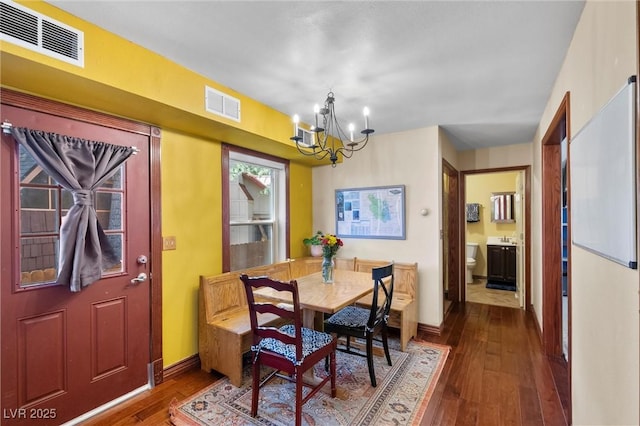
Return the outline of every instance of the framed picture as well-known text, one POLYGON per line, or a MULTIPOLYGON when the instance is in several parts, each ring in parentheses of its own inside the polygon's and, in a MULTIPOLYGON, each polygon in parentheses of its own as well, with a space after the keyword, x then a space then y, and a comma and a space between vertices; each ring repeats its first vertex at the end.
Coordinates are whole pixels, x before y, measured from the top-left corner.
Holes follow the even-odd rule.
POLYGON ((400 184, 395 186, 386 186, 362 188, 341 189, 335 190, 336 210, 336 232, 338 237, 377 239, 406 239, 405 230, 405 186, 400 184))

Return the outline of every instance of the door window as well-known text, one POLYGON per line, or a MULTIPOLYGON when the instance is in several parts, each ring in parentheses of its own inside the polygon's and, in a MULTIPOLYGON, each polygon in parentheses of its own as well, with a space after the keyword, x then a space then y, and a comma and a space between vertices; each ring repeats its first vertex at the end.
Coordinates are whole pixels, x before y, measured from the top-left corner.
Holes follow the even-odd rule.
MULTIPOLYGON (((20 255, 20 288, 27 288, 55 284, 59 254, 60 228, 66 214, 73 203, 73 197, 71 193, 60 186, 45 172, 36 163, 32 156, 18 144, 19 167, 20 255)), ((123 258, 124 225, 123 221, 124 197, 123 183, 125 167, 121 166, 117 173, 109 179, 96 191, 94 203, 98 219, 114 251, 119 254, 119 259, 123 258)), ((109 270, 103 272, 103 276, 124 271, 121 262, 109 270)))

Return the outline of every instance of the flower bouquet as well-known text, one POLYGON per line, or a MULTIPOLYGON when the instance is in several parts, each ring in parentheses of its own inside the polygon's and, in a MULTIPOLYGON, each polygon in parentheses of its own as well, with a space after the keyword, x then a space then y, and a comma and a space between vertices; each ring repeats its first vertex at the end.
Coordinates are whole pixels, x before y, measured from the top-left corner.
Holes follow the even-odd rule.
POLYGON ((335 235, 331 234, 324 234, 321 239, 322 253, 323 258, 322 267, 322 274, 323 282, 328 283, 333 283, 333 274, 335 267, 334 257, 335 257, 338 251, 343 245, 343 241, 335 235))

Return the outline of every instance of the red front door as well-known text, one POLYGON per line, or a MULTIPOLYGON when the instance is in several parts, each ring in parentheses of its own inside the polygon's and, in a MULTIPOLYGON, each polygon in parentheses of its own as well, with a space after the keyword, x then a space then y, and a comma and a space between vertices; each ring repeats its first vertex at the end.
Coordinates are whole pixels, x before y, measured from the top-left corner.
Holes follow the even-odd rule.
POLYGON ((150 293, 149 280, 131 283, 141 273, 149 274, 150 239, 149 162, 149 136, 2 104, 0 119, 16 126, 115 144, 137 147, 140 151, 125 162, 116 175, 101 187, 94 201, 99 220, 110 242, 121 254, 121 264, 103 273, 102 279, 77 293, 72 293, 67 286, 55 285, 59 225, 71 201, 68 194, 45 174, 8 134, 2 134, 0 156, 1 364, 1 382, 2 424, 61 424, 114 399, 148 384, 148 365, 150 361, 150 293))

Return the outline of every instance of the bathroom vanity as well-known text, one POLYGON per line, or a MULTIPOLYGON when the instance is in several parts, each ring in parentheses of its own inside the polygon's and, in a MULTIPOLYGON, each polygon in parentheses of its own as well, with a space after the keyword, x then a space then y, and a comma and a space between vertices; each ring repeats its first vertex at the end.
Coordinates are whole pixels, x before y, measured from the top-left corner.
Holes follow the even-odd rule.
POLYGON ((512 240, 502 241, 493 241, 490 239, 487 244, 487 288, 497 288, 516 291, 516 282, 517 278, 516 269, 517 262, 516 251, 516 245, 512 240))

